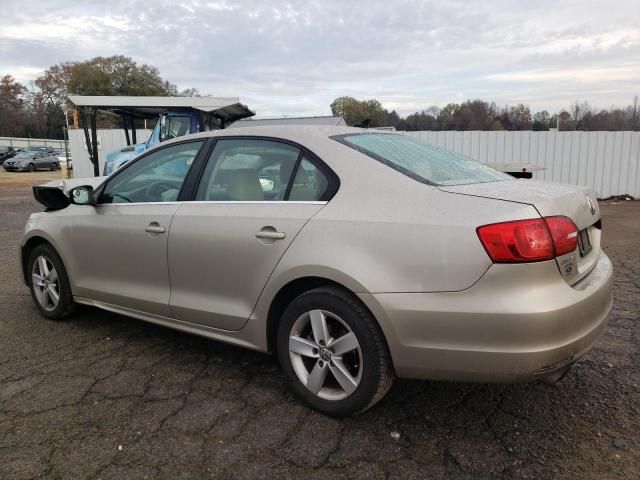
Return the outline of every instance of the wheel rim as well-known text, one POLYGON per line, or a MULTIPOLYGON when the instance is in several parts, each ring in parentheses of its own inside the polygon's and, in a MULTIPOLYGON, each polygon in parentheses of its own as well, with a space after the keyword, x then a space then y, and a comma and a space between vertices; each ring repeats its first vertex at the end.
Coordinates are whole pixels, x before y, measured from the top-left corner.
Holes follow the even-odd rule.
POLYGON ((322 399, 334 401, 345 399, 354 393, 360 384, 362 377, 362 354, 360 345, 352 329, 338 316, 325 310, 316 309, 304 313, 295 321, 289 336, 289 350, 291 362, 297 377, 308 390, 322 399))
POLYGON ((32 281, 33 289, 36 299, 42 308, 48 311, 54 310, 58 305, 60 298, 60 291, 58 274, 52 262, 45 255, 39 255, 33 264, 32 269, 32 281))

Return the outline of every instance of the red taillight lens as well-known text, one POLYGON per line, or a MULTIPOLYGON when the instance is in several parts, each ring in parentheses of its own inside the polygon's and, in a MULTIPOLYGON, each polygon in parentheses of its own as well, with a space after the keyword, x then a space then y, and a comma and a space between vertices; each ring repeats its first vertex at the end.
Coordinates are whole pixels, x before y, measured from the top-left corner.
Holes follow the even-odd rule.
POLYGON ((546 260, 554 258, 554 250, 552 238, 543 219, 532 219, 507 222, 482 226, 477 229, 478 236, 490 257, 494 262, 529 262, 546 260))
POLYGON ((555 256, 561 256, 575 251, 577 245, 578 231, 577 227, 572 220, 564 216, 555 216, 551 217, 544 217, 554 242, 555 250, 555 256))
POLYGON ((553 259, 554 257, 574 251, 577 244, 577 229, 574 223, 567 217, 560 216, 535 219, 513 221, 488 225, 477 228, 477 233, 485 249, 492 260, 497 263, 533 262, 553 259))

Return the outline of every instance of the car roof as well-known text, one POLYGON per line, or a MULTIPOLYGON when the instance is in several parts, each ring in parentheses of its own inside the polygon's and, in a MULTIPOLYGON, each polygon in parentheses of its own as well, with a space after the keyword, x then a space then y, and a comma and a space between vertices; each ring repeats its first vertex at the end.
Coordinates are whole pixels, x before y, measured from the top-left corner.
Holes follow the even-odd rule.
POLYGON ((314 142, 320 139, 327 139, 333 136, 349 134, 366 133, 393 134, 396 132, 385 131, 374 129, 367 129, 355 127, 339 126, 299 125, 264 125, 266 126, 243 127, 239 127, 231 129, 215 130, 178 137, 162 143, 164 145, 202 138, 233 136, 244 136, 271 137, 288 140, 303 144, 306 142, 314 142))

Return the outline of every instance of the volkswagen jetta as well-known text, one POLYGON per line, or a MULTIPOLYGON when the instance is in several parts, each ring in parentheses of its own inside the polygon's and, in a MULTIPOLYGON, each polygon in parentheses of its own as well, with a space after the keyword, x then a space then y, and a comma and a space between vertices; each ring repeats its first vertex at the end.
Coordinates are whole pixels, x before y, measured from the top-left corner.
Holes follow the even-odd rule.
POLYGON ((77 303, 91 305, 128 316, 253 349, 276 352, 293 390, 315 408, 332 415, 354 414, 370 407, 386 394, 395 377, 461 381, 510 382, 556 377, 590 349, 605 327, 612 300, 612 265, 600 246, 601 222, 597 201, 588 188, 515 179, 460 155, 401 134, 344 127, 270 126, 217 131, 183 137, 149 150, 109 177, 34 188, 34 194, 48 209, 30 216, 21 248, 24 278, 42 315, 58 321, 71 313, 77 303))

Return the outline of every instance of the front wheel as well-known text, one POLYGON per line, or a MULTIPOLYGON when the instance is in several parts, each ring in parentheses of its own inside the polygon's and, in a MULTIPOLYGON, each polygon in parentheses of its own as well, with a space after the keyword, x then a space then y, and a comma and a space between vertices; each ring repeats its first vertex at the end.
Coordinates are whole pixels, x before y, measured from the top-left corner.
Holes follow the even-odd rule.
POLYGON ((75 307, 71 291, 70 284, 66 270, 59 256, 53 247, 48 244, 41 244, 31 252, 28 262, 28 282, 34 302, 42 315, 53 320, 60 320, 72 313, 75 307))
POLYGON ((281 365, 288 378, 292 390, 318 411, 335 416, 345 416, 359 413, 369 408, 383 398, 393 383, 394 375, 390 358, 383 335, 376 321, 357 298, 339 288, 323 287, 302 294, 291 302, 284 312, 278 331, 278 354, 281 365))

